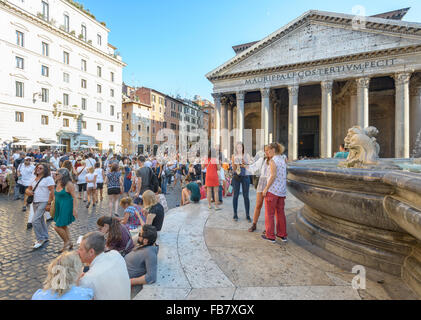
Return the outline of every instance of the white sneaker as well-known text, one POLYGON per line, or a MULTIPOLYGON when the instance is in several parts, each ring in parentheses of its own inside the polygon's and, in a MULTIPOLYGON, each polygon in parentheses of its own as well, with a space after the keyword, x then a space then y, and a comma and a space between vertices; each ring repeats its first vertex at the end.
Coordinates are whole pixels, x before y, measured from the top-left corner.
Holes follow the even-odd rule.
POLYGON ((45 243, 43 242, 36 242, 34 246, 33 245, 33 249, 38 249, 45 243))

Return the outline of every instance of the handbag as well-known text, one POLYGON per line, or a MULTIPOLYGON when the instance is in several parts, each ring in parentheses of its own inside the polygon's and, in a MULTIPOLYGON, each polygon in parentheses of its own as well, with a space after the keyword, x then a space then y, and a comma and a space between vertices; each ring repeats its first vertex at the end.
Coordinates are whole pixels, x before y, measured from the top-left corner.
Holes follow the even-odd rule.
MULTIPOLYGON (((26 201, 27 205, 28 205, 32 204, 34 200, 34 196, 32 195, 27 197, 27 203, 26 201)), ((33 190, 34 195, 35 193, 35 192, 39 184, 43 179, 45 177, 42 177, 38 182, 33 190)))

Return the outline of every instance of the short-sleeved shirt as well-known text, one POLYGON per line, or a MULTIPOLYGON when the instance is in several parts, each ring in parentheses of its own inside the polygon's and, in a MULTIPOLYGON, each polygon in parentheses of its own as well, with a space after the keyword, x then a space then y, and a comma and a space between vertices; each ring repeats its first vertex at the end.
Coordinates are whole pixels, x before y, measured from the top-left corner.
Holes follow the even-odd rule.
POLYGON ((164 215, 165 215, 163 206, 159 203, 158 203, 148 209, 150 214, 154 214, 156 215, 153 221, 152 225, 156 227, 157 231, 161 231, 164 219, 164 215))
POLYGON ((141 182, 142 184, 140 190, 140 195, 143 195, 144 192, 148 190, 151 190, 150 186, 151 182, 152 175, 153 173, 151 168, 144 166, 136 171, 136 176, 141 178, 141 182))
POLYGON ((191 193, 191 200, 194 201, 200 201, 201 198, 200 189, 197 183, 193 182, 190 182, 186 187, 191 193))
POLYGON ((131 251, 125 258, 126 264, 130 279, 137 278, 145 275, 145 280, 147 284, 155 283, 157 276, 157 258, 159 247, 157 246, 148 246, 140 249, 131 251))
MULTIPOLYGON (((34 193, 34 203, 37 203, 48 202, 50 193, 48 187, 53 186, 55 186, 55 182, 51 176, 42 179, 39 183, 34 193)), ((38 182, 39 181, 35 181, 35 177, 31 183, 32 189, 33 190, 34 190, 38 182)))

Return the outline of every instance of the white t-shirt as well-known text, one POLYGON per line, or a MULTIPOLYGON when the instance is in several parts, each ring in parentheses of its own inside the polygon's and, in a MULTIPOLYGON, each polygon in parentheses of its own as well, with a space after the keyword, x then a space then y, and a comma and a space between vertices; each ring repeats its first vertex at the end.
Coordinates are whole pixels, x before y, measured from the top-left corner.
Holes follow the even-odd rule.
POLYGON ((81 287, 94 289, 94 300, 130 300, 131 287, 130 280, 125 260, 118 251, 112 250, 112 251, 98 255, 91 263, 89 271, 81 278, 80 283, 81 287))
POLYGON ((15 160, 19 159, 20 155, 19 153, 14 153, 13 156, 13 160, 15 160))
POLYGON ((51 157, 50 161, 54 166, 57 170, 58 169, 60 168, 59 164, 60 158, 51 157))
POLYGON ((85 178, 87 182, 87 187, 88 188, 94 188, 97 186, 93 183, 94 177, 95 179, 95 174, 93 173, 88 173, 85 178), (90 182, 87 181, 92 181, 90 182))
POLYGON ((101 168, 96 168, 94 172, 94 173, 97 177, 97 178, 96 182, 99 183, 104 183, 103 174, 103 169, 101 168))
POLYGON ((85 160, 86 169, 87 168, 94 167, 96 163, 96 160, 91 158, 89 158, 85 160))
POLYGON ((222 168, 219 171, 219 175, 220 185, 223 186, 223 181, 225 181, 225 172, 224 168, 220 167, 222 168))
POLYGON ((20 172, 21 173, 20 182, 23 186, 29 186, 35 177, 34 178, 34 174, 35 166, 33 165, 26 166, 23 164, 21 164, 18 169, 20 172))
MULTIPOLYGON (((49 198, 49 194, 50 192, 48 188, 48 187, 53 186, 55 186, 55 182, 51 176, 46 177, 42 179, 42 180, 37 187, 34 193, 34 203, 47 202, 48 202, 49 198)), ((38 182, 39 181, 35 181, 35 177, 31 182, 32 190, 34 190, 38 182)))
POLYGON ((86 179, 87 171, 86 167, 78 167, 77 170, 77 174, 79 174, 77 182, 77 184, 82 184, 86 183, 86 179))

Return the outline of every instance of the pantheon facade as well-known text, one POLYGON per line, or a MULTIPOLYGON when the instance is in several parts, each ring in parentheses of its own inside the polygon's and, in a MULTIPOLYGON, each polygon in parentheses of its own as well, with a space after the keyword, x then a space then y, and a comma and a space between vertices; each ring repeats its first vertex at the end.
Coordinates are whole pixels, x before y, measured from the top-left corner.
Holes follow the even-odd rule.
MULTIPOLYGON (((290 160, 302 157, 331 158, 346 136, 348 129, 355 125, 363 127, 374 126, 380 130, 378 141, 381 147, 381 157, 409 158, 421 129, 421 23, 401 21, 408 9, 403 9, 370 17, 365 17, 329 12, 309 11, 262 40, 233 47, 237 55, 205 76, 214 84, 216 144, 221 146, 224 155, 232 153, 234 142, 244 140, 244 129, 263 130, 263 143, 276 141, 285 144, 290 160), (235 137, 226 139, 222 129, 239 130, 235 137)), ((253 134, 253 144, 256 149, 256 134, 253 134)))

